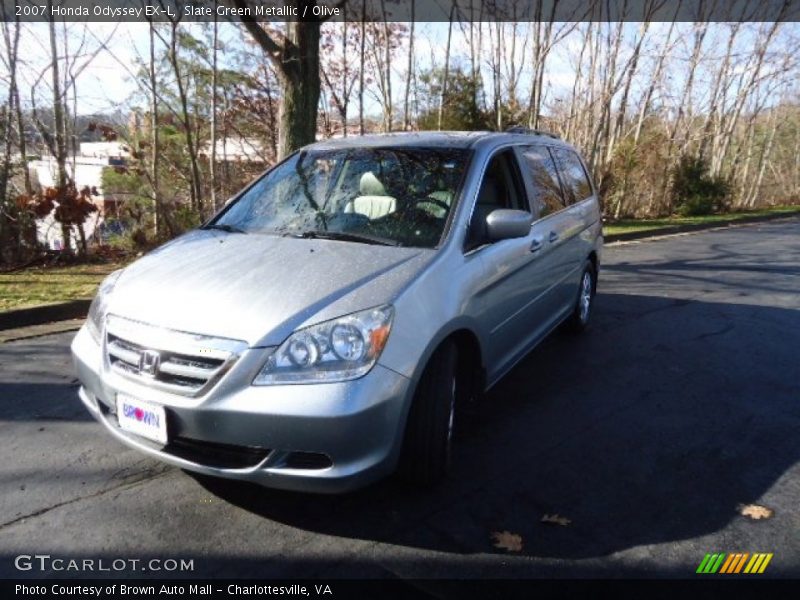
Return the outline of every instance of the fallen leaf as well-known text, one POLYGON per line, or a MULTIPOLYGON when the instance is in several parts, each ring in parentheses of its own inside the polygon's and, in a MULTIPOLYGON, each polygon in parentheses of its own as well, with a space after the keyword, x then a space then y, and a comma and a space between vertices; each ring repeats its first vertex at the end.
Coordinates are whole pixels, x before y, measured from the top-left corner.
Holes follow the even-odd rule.
POLYGON ((490 535, 494 540, 494 546, 497 548, 503 549, 510 552, 520 552, 523 546, 522 537, 516 534, 506 531, 494 532, 490 535))
POLYGON ((571 520, 565 517, 555 514, 550 515, 546 514, 540 519, 542 523, 564 526, 564 527, 569 526, 572 522, 571 520))
POLYGON ((748 517, 754 520, 767 519, 771 518, 775 514, 773 510, 764 506, 753 504, 746 505, 739 505, 738 508, 741 515, 748 517))

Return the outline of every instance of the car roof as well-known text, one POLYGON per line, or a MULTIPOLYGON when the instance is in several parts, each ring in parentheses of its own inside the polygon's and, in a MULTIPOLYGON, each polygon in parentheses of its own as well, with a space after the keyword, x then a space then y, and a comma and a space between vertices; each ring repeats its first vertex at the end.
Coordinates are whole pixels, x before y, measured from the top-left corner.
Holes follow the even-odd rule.
POLYGON ((306 148, 326 150, 371 147, 420 147, 443 148, 471 148, 479 146, 498 146, 519 143, 543 142, 552 145, 570 146, 553 134, 532 130, 520 130, 507 132, 475 131, 446 131, 402 132, 344 137, 329 139, 312 144, 306 148))

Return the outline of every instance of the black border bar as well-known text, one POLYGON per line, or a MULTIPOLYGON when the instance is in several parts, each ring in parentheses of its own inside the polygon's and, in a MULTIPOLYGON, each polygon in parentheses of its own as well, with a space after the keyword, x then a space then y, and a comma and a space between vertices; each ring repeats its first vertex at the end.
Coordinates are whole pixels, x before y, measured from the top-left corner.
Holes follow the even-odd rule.
POLYGON ((486 599, 541 598, 596 598, 675 599, 689 595, 706 599, 786 598, 795 597, 800 587, 798 580, 755 579, 698 576, 691 579, 669 580, 580 579, 576 580, 531 579, 527 580, 378 579, 366 580, 156 580, 148 579, 124 580, 107 579, 91 580, 82 579, 62 580, 3 580, 0 589, 3 598, 42 598, 64 600, 123 598, 134 600, 161 598, 200 598, 212 600, 248 600, 273 598, 370 599, 406 599, 417 598, 456 599, 479 598, 486 599), (237 593, 237 587, 251 591, 237 593), (120 586, 128 586, 125 594, 120 586))
POLYGON ((577 22, 672 22, 800 22, 800 0, 238 0, 81 0, 0 0, 2 7, 1 19, 8 21, 45 22, 51 19, 68 22, 162 22, 179 21, 183 22, 238 21, 242 18, 263 22, 308 21, 328 21, 449 22, 531 22, 544 21, 577 22))

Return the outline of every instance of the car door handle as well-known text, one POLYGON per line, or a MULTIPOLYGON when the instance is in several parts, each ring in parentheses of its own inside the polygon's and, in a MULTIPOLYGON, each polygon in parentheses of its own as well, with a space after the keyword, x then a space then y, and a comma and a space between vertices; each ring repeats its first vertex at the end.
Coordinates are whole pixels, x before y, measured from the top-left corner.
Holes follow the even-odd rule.
POLYGON ((530 252, 536 252, 540 250, 543 246, 543 242, 541 238, 534 238, 531 243, 530 248, 530 252))
POLYGON ((550 243, 554 243, 558 241, 559 239, 559 235, 555 231, 551 231, 549 235, 549 241, 550 243))

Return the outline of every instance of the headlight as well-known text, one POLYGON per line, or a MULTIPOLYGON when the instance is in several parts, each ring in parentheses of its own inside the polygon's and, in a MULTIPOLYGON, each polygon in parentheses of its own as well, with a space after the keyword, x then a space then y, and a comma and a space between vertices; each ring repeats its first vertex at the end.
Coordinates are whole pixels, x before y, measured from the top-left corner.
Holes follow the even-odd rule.
POLYGON ((372 368, 380 355, 387 341, 393 316, 393 308, 387 305, 352 314, 303 329, 295 332, 271 355, 254 381, 254 385, 264 385, 282 383, 315 383, 347 381, 363 376, 372 368))
POLYGON ((100 285, 96 295, 92 301, 89 310, 87 320, 87 329, 96 342, 100 343, 103 326, 103 322, 107 310, 108 298, 122 272, 122 268, 113 272, 106 277, 100 285))

